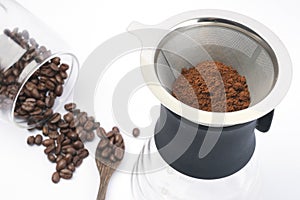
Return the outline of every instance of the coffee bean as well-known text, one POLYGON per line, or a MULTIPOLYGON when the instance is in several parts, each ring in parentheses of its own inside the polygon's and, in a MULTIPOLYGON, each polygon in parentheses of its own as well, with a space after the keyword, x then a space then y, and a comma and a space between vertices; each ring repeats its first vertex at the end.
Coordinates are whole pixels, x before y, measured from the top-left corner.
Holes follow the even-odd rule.
POLYGON ((36 107, 30 114, 31 115, 38 115, 42 114, 43 110, 40 108, 36 107))
POLYGON ((60 162, 63 158, 64 160, 64 156, 60 155, 58 155, 56 159, 56 163, 60 162))
POLYGON ((52 139, 47 139, 42 142, 43 146, 47 147, 54 144, 54 140, 52 139))
POLYGON ((21 108, 25 111, 29 112, 33 111, 35 107, 35 103, 33 102, 26 101, 22 104, 21 108))
POLYGON ((48 133, 49 138, 56 140, 57 139, 59 135, 57 131, 49 131, 49 135, 48 133))
POLYGON ((115 126, 115 127, 112 128, 112 132, 113 131, 117 133, 121 132, 120 131, 119 128, 115 126))
POLYGON ((76 150, 74 148, 70 147, 71 148, 68 148, 62 152, 66 153, 69 153, 74 156, 76 155, 76 150))
POLYGON ((76 156, 73 158, 73 162, 75 166, 75 167, 79 167, 82 163, 82 159, 78 156, 76 156))
POLYGON ((60 174, 57 172, 55 172, 52 176, 52 182, 54 183, 58 183, 60 180, 60 174))
POLYGON ((78 150, 84 148, 84 146, 82 142, 78 140, 77 141, 73 143, 73 147, 78 150))
POLYGON ((87 131, 89 131, 93 129, 94 125, 95 124, 91 121, 87 121, 84 125, 84 129, 87 131))
POLYGON ((79 125, 79 121, 76 119, 75 119, 71 121, 69 125, 70 128, 75 128, 79 125))
POLYGON ((44 150, 45 154, 48 154, 54 151, 55 147, 55 145, 53 144, 49 146, 44 150))
POLYGON ((117 161, 116 156, 115 158, 114 154, 111 154, 109 158, 110 161, 114 163, 115 162, 117 161))
POLYGON ((71 112, 75 109, 76 109, 76 104, 74 103, 70 103, 68 104, 67 104, 64 106, 65 110, 71 112))
MULTIPOLYGON (((53 110, 51 109, 47 109, 44 114, 45 118, 47 118, 51 116, 52 114, 53 116, 53 110)), ((44 104, 48 107, 46 103, 44 104)))
POLYGON ((60 128, 60 133, 64 134, 68 134, 71 130, 68 128, 62 128, 61 130, 60 128))
POLYGON ((60 97, 63 93, 63 86, 61 85, 57 85, 55 89, 55 92, 56 96, 60 97))
POLYGON ((45 103, 48 108, 52 108, 55 102, 55 99, 53 97, 49 96, 47 96, 45 100, 45 103))
POLYGON ((123 144, 123 139, 121 135, 120 134, 116 134, 115 137, 115 143, 118 147, 122 142, 123 144))
POLYGON ((39 134, 35 137, 35 144, 37 145, 41 145, 43 140, 42 136, 39 134))
POLYGON ((63 169, 65 169, 67 165, 67 161, 65 159, 61 159, 61 160, 57 162, 56 169, 58 172, 62 170, 63 169))
POLYGON ((34 146, 35 141, 35 137, 33 136, 29 136, 27 140, 27 144, 32 146, 33 144, 34 146))
POLYGON ((58 72, 59 71, 59 67, 56 65, 58 64, 56 64, 52 62, 51 64, 50 62, 50 68, 54 71, 58 72))
POLYGON ((104 129, 105 128, 99 127, 96 129, 96 133, 99 138, 102 138, 106 136, 106 133, 104 129))
POLYGON ((134 137, 138 137, 140 134, 140 130, 138 128, 134 128, 132 132, 132 134, 134 137))
POLYGON ((94 130, 100 127, 100 123, 99 122, 95 122, 93 128, 94 130))
POLYGON ((101 157, 104 158, 105 158, 109 157, 112 152, 112 148, 108 147, 104 148, 104 149, 101 153, 101 157))
POLYGON ((88 157, 89 155, 89 151, 86 149, 82 149, 82 151, 80 152, 78 152, 78 156, 82 159, 84 159, 88 157))
POLYGON ((118 160, 122 160, 124 156, 124 150, 121 148, 117 147, 114 151, 114 155, 118 160))
POLYGON ((96 149, 101 149, 101 150, 105 148, 107 145, 108 147, 109 141, 108 139, 101 139, 101 140, 98 145, 98 148, 96 149))
POLYGON ((62 129, 70 127, 69 126, 69 124, 62 120, 62 122, 61 120, 58 124, 58 127, 62 129))
POLYGON ((49 131, 56 131, 58 127, 56 126, 58 125, 54 124, 48 123, 47 125, 49 129, 49 131))
POLYGON ((70 163, 67 167, 70 171, 74 172, 76 169, 74 163, 70 163))
POLYGON ((52 60, 50 61, 56 65, 60 65, 60 60, 62 60, 58 57, 53 57, 55 58, 51 59, 52 60))
POLYGON ((56 161, 56 156, 55 158, 54 154, 50 154, 52 153, 48 154, 48 156, 47 156, 49 161, 53 163, 57 162, 56 161))
POLYGON ((65 159, 68 165, 69 164, 72 162, 73 158, 72 154, 67 154, 65 157, 65 159))
POLYGON ((61 64, 60 69, 60 70, 64 72, 68 70, 69 69, 69 65, 65 64, 61 64))
POLYGON ((94 140, 95 136, 94 132, 88 132, 86 135, 86 140, 90 142, 94 140))
POLYGON ((58 113, 57 113, 53 114, 53 115, 50 119, 50 123, 54 124, 59 122, 61 119, 61 115, 58 113))
POLYGON ((63 117, 66 122, 69 123, 74 119, 74 117, 73 113, 70 112, 66 114, 65 113, 64 117, 63 117))
POLYGON ((67 145, 70 145, 71 144, 71 140, 67 138, 62 142, 62 145, 63 147, 67 145))
POLYGON ((72 171, 68 170, 69 169, 65 169, 63 170, 59 173, 60 177, 67 180, 72 178, 73 174, 72 171))
POLYGON ((75 141, 78 139, 78 134, 72 131, 73 132, 68 132, 67 137, 72 140, 75 141))

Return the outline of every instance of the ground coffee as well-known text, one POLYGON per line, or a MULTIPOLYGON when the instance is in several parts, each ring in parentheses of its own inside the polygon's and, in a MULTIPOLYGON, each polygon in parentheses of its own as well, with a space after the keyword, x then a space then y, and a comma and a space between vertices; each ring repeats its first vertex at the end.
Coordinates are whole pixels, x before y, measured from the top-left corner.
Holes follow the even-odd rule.
POLYGON ((220 62, 207 61, 199 64, 195 67, 189 68, 183 68, 181 74, 173 84, 172 93, 178 100, 188 105, 205 111, 222 112, 231 112, 241 110, 250 106, 250 95, 245 77, 240 75, 233 67, 227 66, 220 62))

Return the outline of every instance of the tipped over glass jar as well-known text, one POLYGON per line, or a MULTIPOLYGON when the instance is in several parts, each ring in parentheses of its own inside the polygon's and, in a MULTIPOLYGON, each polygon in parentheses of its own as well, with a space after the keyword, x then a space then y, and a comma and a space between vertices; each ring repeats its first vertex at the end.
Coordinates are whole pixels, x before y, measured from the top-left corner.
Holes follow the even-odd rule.
POLYGON ((53 111, 60 103, 64 103, 70 95, 78 75, 79 65, 77 59, 73 54, 69 53, 68 45, 64 42, 52 31, 28 11, 16 2, 8 0, 0 0, 0 14, 1 18, 0 29, 0 119, 28 129, 37 127, 42 125, 45 120, 52 115, 53 111))

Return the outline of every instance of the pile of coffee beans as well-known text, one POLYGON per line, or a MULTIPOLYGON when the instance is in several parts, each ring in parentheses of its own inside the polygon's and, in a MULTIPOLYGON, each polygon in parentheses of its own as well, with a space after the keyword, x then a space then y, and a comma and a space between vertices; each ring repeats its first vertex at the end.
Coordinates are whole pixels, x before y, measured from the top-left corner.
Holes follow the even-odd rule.
POLYGON ((113 126, 112 130, 107 133, 102 128, 102 132, 103 131, 100 136, 102 138, 97 147, 96 154, 96 159, 97 159, 103 163, 110 165, 114 163, 119 162, 123 159, 124 156, 125 146, 123 138, 118 128, 113 126))
POLYGON ((38 145, 42 144, 45 148, 44 152, 47 156, 50 162, 56 163, 56 171, 52 177, 52 181, 57 184, 61 178, 66 179, 71 179, 76 168, 80 166, 85 158, 89 156, 89 151, 85 147, 82 138, 86 138, 85 141, 92 141, 95 137, 94 131, 100 128, 100 123, 94 121, 94 118, 87 116, 86 112, 82 112, 78 109, 76 109, 76 104, 70 103, 65 105, 65 108, 68 112, 64 115, 57 113, 53 113, 48 120, 44 123, 42 127, 42 131, 44 138, 44 140, 41 135, 34 136, 30 136, 26 142, 30 145, 38 145))
POLYGON ((197 65, 196 67, 188 68, 190 69, 183 68, 181 74, 173 84, 172 93, 178 100, 188 105, 201 110, 217 112, 231 112, 241 110, 250 106, 250 95, 245 77, 240 75, 233 67, 224 65, 223 63, 210 61, 206 61, 197 65))
MULTIPOLYGON (((68 77, 68 73, 69 65, 61 63, 60 58, 56 57, 47 62, 33 74, 22 89, 18 97, 15 108, 14 114, 17 120, 24 121, 30 126, 36 126, 41 121, 46 119, 53 114, 52 108, 56 98, 61 96, 63 92, 63 88, 65 81, 68 77)), ((20 89, 24 71, 32 62, 36 66, 51 55, 51 51, 46 49, 44 46, 40 46, 34 39, 29 37, 29 33, 25 30, 20 32, 17 27, 12 31, 7 29, 3 32, 21 47, 26 50, 25 54, 12 66, 8 69, 4 69, 0 71, 0 111, 5 111, 10 108, 20 89)))

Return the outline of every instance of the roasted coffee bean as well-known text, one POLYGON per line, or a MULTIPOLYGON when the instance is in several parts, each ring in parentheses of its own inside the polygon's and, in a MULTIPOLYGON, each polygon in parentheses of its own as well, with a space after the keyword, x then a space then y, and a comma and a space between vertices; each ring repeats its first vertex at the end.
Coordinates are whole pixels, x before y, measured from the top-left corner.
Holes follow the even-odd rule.
POLYGON ((60 155, 58 155, 56 159, 56 163, 57 163, 63 159, 64 159, 64 156, 60 155))
POLYGON ((78 139, 78 134, 72 131, 73 132, 68 132, 67 137, 72 140, 74 141, 78 139))
POLYGON ((50 119, 50 123, 53 124, 58 123, 61 119, 61 115, 58 113, 57 113, 53 114, 53 115, 50 119))
POLYGON ((64 134, 68 134, 71 130, 68 128, 62 128, 61 130, 60 128, 60 133, 64 134))
POLYGON ((48 154, 54 151, 55 149, 55 145, 53 144, 49 146, 44 150, 45 154, 48 154))
POLYGON ((140 130, 138 128, 134 128, 132 132, 132 134, 134 137, 138 137, 140 134, 140 130))
POLYGON ((120 131, 119 128, 115 126, 115 127, 112 128, 112 132, 113 131, 117 133, 121 132, 120 131))
POLYGON ((70 163, 67 167, 67 169, 68 169, 73 172, 76 170, 74 163, 70 163))
POLYGON ((66 71, 69 69, 69 65, 65 64, 61 64, 60 69, 60 70, 65 72, 66 71))
POLYGON ((106 132, 105 132, 104 128, 100 127, 96 129, 96 133, 99 138, 102 138, 106 136, 106 132))
POLYGON ((47 96, 45 100, 45 103, 48 108, 52 108, 55 102, 55 99, 50 96, 47 96))
POLYGON ((55 149, 55 154, 58 155, 61 153, 62 147, 61 143, 58 143, 55 149))
POLYGON ((68 148, 62 152, 66 153, 69 153, 74 156, 76 155, 76 150, 74 148, 70 147, 71 148, 68 148))
POLYGON ((101 153, 101 157, 104 158, 108 158, 112 152, 112 148, 108 147, 107 147, 103 149, 101 153))
POLYGON ((81 125, 85 125, 85 124, 87 121, 88 120, 86 115, 81 115, 83 116, 79 117, 79 122, 81 125))
POLYGON ((116 134, 115 139, 115 144, 118 146, 123 143, 123 139, 121 135, 120 134, 116 134))
POLYGON ((59 75, 61 74, 57 74, 55 77, 56 82, 60 84, 64 84, 64 79, 59 75))
MULTIPOLYGON (((53 110, 51 109, 47 109, 44 114, 45 118, 47 118, 51 116, 52 114, 53 116, 53 110)), ((47 107, 46 103, 45 104, 47 107)))
POLYGON ((73 158, 72 154, 67 154, 65 157, 65 159, 68 165, 69 164, 72 162, 73 158))
POLYGON ((29 136, 27 140, 27 144, 32 146, 33 145, 35 144, 35 137, 33 136, 29 136))
POLYGON ((69 123, 74 119, 74 117, 73 113, 70 112, 66 114, 65 113, 64 117, 63 117, 66 122, 69 123))
POLYGON ((59 173, 60 177, 67 180, 72 178, 73 174, 71 173, 73 172, 67 169, 65 169, 63 170, 59 173))
POLYGON ((60 180, 60 174, 57 172, 55 172, 52 176, 52 182, 54 183, 58 183, 60 180))
POLYGON ((34 110, 35 108, 35 104, 36 106, 35 102, 26 101, 22 104, 21 108, 25 111, 30 112, 34 110))
POLYGON ((57 139, 59 135, 57 131, 49 131, 49 135, 48 133, 49 138, 56 140, 57 139))
POLYGON ((47 124, 50 131, 56 131, 58 127, 56 126, 58 125, 54 124, 49 123, 47 124))
POLYGON ((86 131, 83 130, 83 131, 79 133, 79 137, 83 143, 84 142, 87 140, 87 135, 86 131))
POLYGON ((31 96, 34 98, 39 99, 40 98, 40 94, 38 90, 39 89, 34 88, 31 92, 31 96))
POLYGON ((38 100, 36 104, 39 108, 44 109, 46 106, 45 102, 41 100, 38 100))
POLYGON ((89 131, 93 129, 94 125, 95 124, 91 121, 87 121, 84 125, 84 129, 87 131, 89 131))
POLYGON ((62 145, 63 147, 67 145, 70 145, 71 144, 71 140, 67 138, 62 142, 62 145))
POLYGON ((93 128, 94 130, 100 127, 100 123, 99 122, 95 122, 93 128))
POLYGON ((77 150, 84 148, 84 146, 82 142, 78 140, 77 141, 73 143, 73 147, 77 150))
POLYGON ((44 125, 42 131, 44 136, 48 136, 49 132, 49 130, 48 125, 44 125))
POLYGON ((76 133, 79 134, 82 130, 83 132, 83 127, 82 126, 78 126, 77 128, 76 126, 76 133))
POLYGON ((54 140, 52 139, 47 139, 42 142, 43 146, 47 147, 54 144, 54 140))
POLYGON ((37 145, 41 145, 43 140, 43 138, 39 133, 35 138, 35 144, 37 145))
POLYGON ((62 129, 70 127, 69 126, 69 124, 62 120, 62 122, 61 120, 58 124, 58 127, 62 129))
POLYGON ((65 169, 67 165, 67 161, 65 159, 61 159, 61 160, 57 162, 56 169, 58 172, 62 170, 63 169, 65 169))
POLYGON ((117 161, 116 156, 115 158, 114 154, 111 154, 109 158, 110 161, 114 163, 115 162, 117 161))
POLYGON ((53 57, 55 58, 51 59, 52 60, 50 61, 56 65, 60 65, 60 60, 62 60, 58 57, 53 57))
POLYGON ((36 107, 30 114, 31 115, 38 115, 42 114, 43 110, 40 108, 36 107))
POLYGON ((82 159, 78 156, 76 156, 73 158, 73 162, 75 166, 75 167, 79 167, 82 163, 82 159))
POLYGON ((114 152, 114 156, 119 160, 122 160, 124 156, 124 150, 122 148, 116 147, 118 148, 115 148, 114 152))
POLYGON ((82 149, 82 151, 80 152, 78 152, 78 156, 82 159, 84 159, 88 157, 89 155, 89 151, 86 149, 82 149))
POLYGON ((88 132, 86 135, 86 140, 90 142, 94 140, 95 136, 94 132, 88 132))
POLYGON ((56 96, 60 97, 63 93, 63 86, 61 85, 57 85, 55 89, 55 92, 56 96))
POLYGON ((76 109, 76 104, 74 103, 71 103, 67 104, 64 106, 65 110, 71 112, 76 109))
POLYGON ((109 142, 109 140, 107 139, 101 139, 101 140, 98 145, 98 148, 102 150, 103 149, 107 146, 108 146, 109 142))
POLYGON ((57 162, 56 161, 56 156, 55 158, 54 154, 50 154, 52 153, 48 154, 48 156, 47 156, 49 161, 53 163, 57 162))
POLYGON ((71 121, 69 125, 70 128, 75 128, 79 125, 79 121, 76 119, 75 119, 71 121))
POLYGON ((59 67, 57 66, 58 65, 52 62, 51 64, 50 62, 50 67, 52 70, 57 72, 58 70, 59 72, 59 67))

